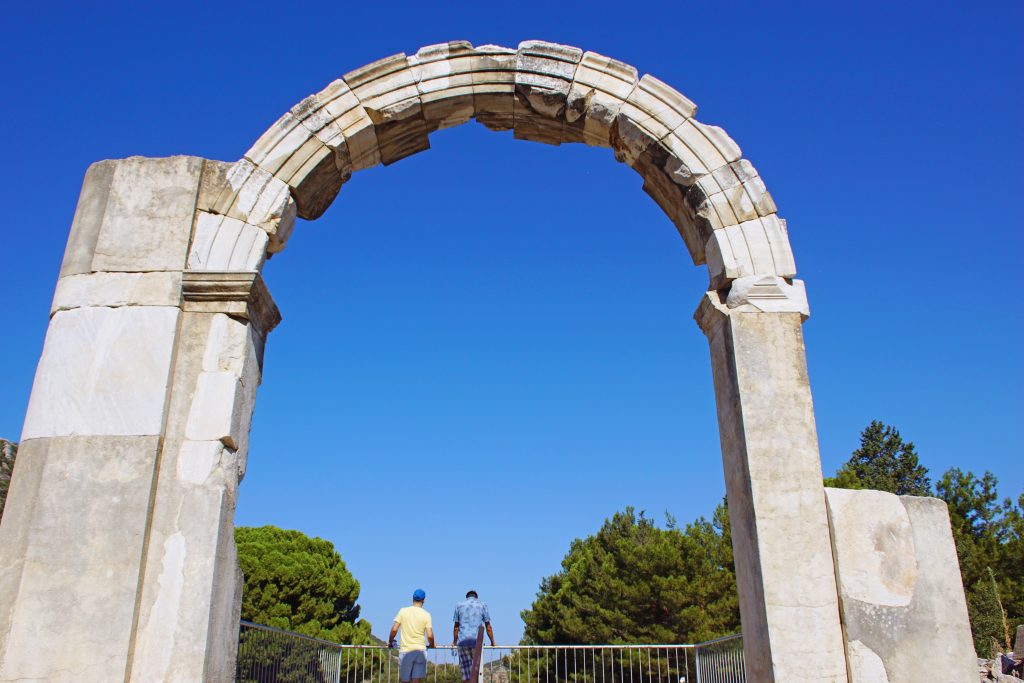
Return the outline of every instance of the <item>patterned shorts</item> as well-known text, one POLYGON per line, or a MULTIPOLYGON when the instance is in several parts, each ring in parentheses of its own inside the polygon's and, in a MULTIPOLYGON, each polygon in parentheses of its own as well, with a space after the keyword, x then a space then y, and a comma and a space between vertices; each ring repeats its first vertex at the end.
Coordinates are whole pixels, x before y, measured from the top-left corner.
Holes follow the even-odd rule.
POLYGON ((459 662, 463 681, 469 681, 472 675, 473 659, 473 655, 475 647, 475 640, 467 640, 459 643, 458 651, 459 655, 459 662))

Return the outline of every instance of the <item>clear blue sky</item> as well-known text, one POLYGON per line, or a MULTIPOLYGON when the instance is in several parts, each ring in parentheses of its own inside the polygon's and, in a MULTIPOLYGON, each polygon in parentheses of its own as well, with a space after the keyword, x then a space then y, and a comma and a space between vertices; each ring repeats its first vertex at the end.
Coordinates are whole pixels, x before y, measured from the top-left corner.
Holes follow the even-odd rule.
MULTIPOLYGON (((452 39, 510 45, 531 37, 566 43, 619 58, 673 85, 700 105, 699 119, 725 127, 760 171, 788 223, 801 277, 807 281, 813 316, 804 327, 825 473, 846 460, 866 422, 876 418, 899 426, 935 475, 952 466, 995 472, 1006 495, 1022 491, 1021 217, 1024 6, 1019 3, 799 3, 769 7, 729 2, 496 4, 472 3, 18 3, 5 6, 0 38, 6 97, 0 111, 7 160, 0 191, 5 223, 0 301, 6 330, 0 341, 0 435, 17 439, 47 321, 48 308, 84 170, 99 158, 182 154, 236 160, 283 111, 345 72, 381 57, 452 39)), ((686 521, 710 513, 724 491, 707 347, 691 316, 706 283, 705 272, 691 265, 677 232, 640 188, 640 179, 606 150, 524 143, 471 124, 432 136, 432 151, 354 176, 324 219, 299 225, 287 248, 264 272, 285 319, 270 338, 237 523, 295 528, 333 541, 361 583, 364 612, 379 636, 415 587, 422 586, 445 639, 451 604, 472 586, 491 604, 499 641, 514 641, 541 577, 555 571, 569 544, 627 505, 686 521)))

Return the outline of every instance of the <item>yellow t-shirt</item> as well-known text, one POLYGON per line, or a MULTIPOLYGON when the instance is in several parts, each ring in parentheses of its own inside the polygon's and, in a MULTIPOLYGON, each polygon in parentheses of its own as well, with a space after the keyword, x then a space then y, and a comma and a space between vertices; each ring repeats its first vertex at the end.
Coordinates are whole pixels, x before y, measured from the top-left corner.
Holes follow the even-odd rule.
POLYGON ((427 628, 432 628, 431 614, 419 606, 414 605, 401 608, 393 620, 400 626, 399 645, 399 651, 403 653, 415 650, 426 650, 426 642, 425 633, 427 628))

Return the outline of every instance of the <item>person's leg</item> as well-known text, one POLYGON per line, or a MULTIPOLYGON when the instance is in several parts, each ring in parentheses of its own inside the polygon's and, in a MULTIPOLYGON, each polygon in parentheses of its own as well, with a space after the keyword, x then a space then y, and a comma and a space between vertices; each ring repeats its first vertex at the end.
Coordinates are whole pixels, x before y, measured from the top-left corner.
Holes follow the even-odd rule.
POLYGON ((473 651, 473 646, 464 646, 461 642, 458 648, 459 661, 462 679, 463 681, 468 682, 472 675, 473 651))
POLYGON ((426 676, 426 655, 425 651, 414 651, 407 654, 410 655, 410 679, 409 683, 422 683, 426 676))
POLYGON ((412 652, 399 653, 399 676, 401 683, 411 683, 412 679, 412 673, 413 658, 410 656, 414 653, 412 652))

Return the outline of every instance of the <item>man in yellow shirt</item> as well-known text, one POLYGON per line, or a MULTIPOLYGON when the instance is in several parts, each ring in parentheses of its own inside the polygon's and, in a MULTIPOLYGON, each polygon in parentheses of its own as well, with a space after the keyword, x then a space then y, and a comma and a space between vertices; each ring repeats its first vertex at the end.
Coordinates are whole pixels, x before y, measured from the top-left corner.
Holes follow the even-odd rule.
POLYGON ((428 640, 431 648, 435 647, 431 615, 423 607, 426 595, 422 589, 416 589, 413 594, 413 602, 411 606, 401 608, 395 617, 389 637, 389 647, 395 647, 395 635, 401 630, 399 646, 399 674, 402 683, 420 683, 426 676, 426 649, 428 640))

